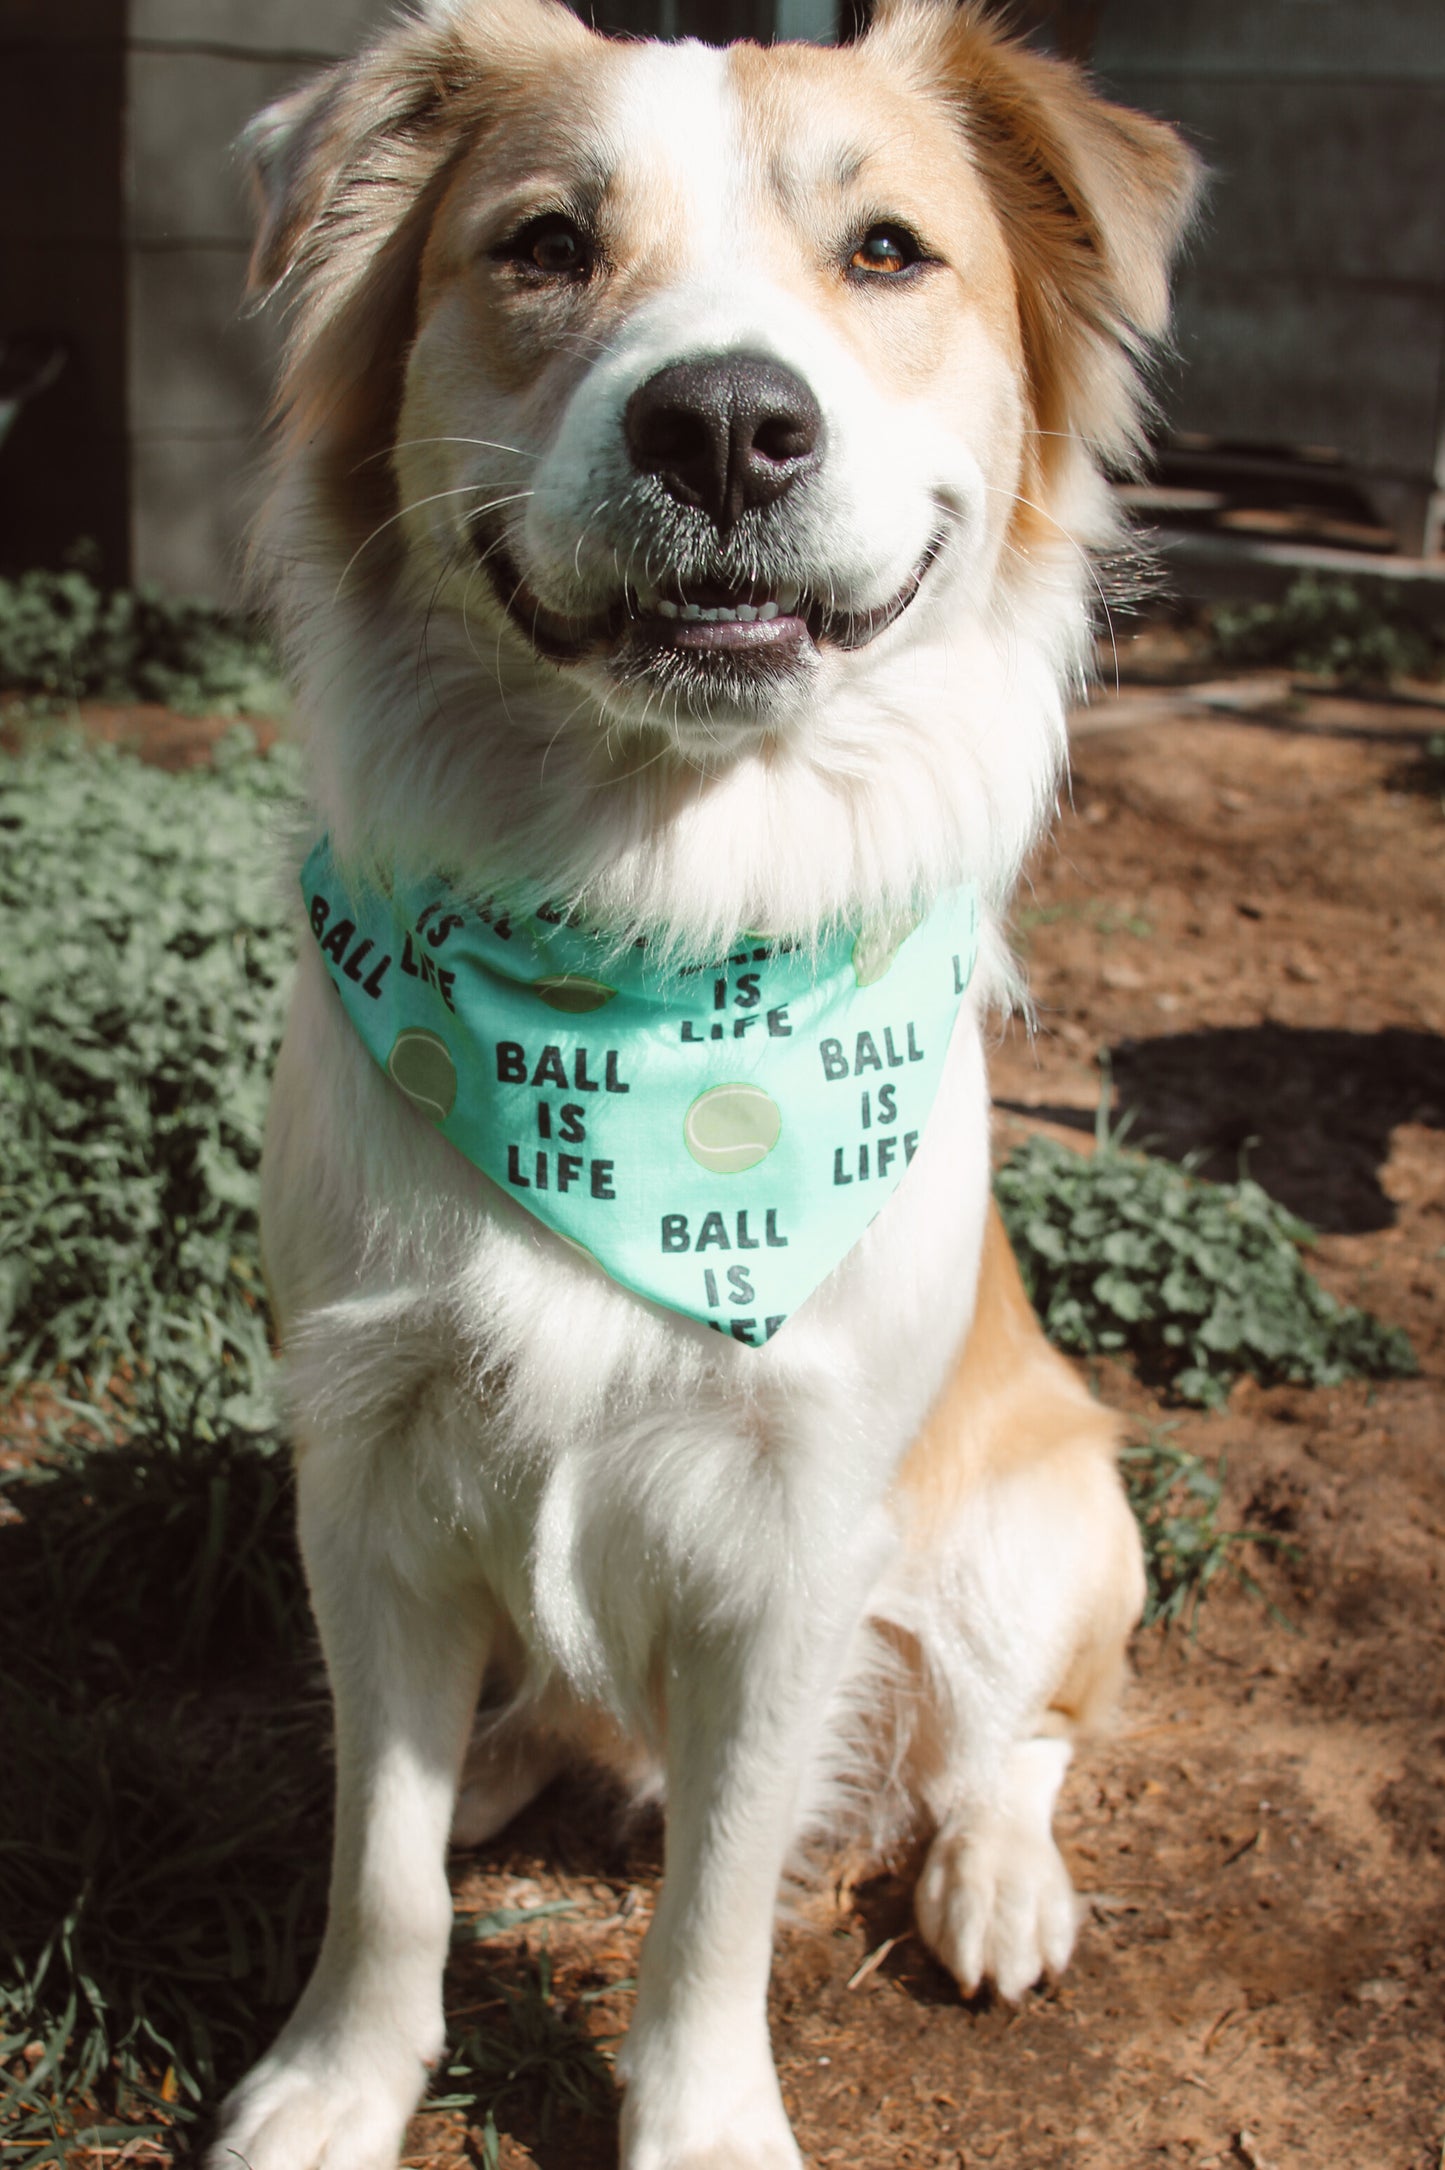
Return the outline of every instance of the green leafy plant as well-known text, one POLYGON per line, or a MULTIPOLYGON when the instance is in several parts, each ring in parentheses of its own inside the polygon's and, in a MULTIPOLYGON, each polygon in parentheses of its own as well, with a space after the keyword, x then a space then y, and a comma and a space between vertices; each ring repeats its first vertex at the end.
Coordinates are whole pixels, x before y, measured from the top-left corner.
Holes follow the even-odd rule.
POLYGON ((1347 683, 1374 684, 1397 678, 1437 676, 1445 663, 1445 648, 1404 606, 1380 588, 1360 588, 1348 582, 1301 575, 1279 601, 1216 605, 1208 616, 1212 644, 1222 660, 1233 663, 1282 666, 1295 671, 1333 676, 1347 683))
POLYGON ((31 1447, 0 1478, 0 1740, 0 2116, 14 2160, 54 2160, 61 2146, 166 2132, 254 2051, 296 1987, 324 1884, 325 1715, 316 1694, 284 1458, 272 1425, 271 1360, 259 1269, 256 1192, 263 1109, 292 957, 272 849, 295 784, 286 759, 257 760, 244 733, 210 773, 169 776, 75 742, 44 743, 0 765, 0 905, 9 935, 0 957, 0 1311, 9 1395, 20 1397, 31 1447), (257 1665, 267 1670, 267 1703, 226 1707, 223 1682, 257 1665))
POLYGON ((173 598, 152 587, 103 591, 79 565, 58 572, 35 570, 0 582, 0 689, 29 696, 54 707, 92 698, 114 702, 154 701, 188 713, 268 716, 284 712, 286 697, 271 645, 255 624, 204 601, 173 598))
POLYGON ((1145 1376, 1164 1385, 1181 1401, 1219 1407, 1233 1379, 1246 1372, 1266 1381, 1330 1384, 1350 1376, 1409 1376, 1417 1367, 1406 1335, 1328 1294, 1307 1270, 1301 1253, 1312 1232, 1252 1181, 1211 1184, 1172 1164, 1138 1155, 1105 1136, 1089 1158, 1038 1135, 1013 1154, 996 1175, 996 1194, 1025 1278, 1050 1340, 1082 1354, 1132 1352, 1145 1376))
POLYGON ((1169 1427, 1159 1427, 1121 1449, 1120 1464, 1126 1492, 1141 1532, 1146 1576, 1145 1625, 1196 1627, 1198 1611, 1215 1579, 1225 1573, 1260 1594, 1240 1555, 1252 1545, 1281 1547, 1281 1540, 1272 1532, 1220 1527, 1225 1471, 1222 1459, 1215 1469, 1171 1439, 1169 1427))
POLYGON ((68 2149, 163 2136, 213 2101, 218 2072, 233 2077, 297 1993, 324 1907, 327 1771, 321 1713, 268 1712, 265 1726, 215 1721, 196 1698, 77 1693, 73 1683, 9 1680, 5 1692, 6 1784, 0 1852, 0 2110, 8 2162, 64 2162, 68 2149))
POLYGON ((274 834, 291 805, 295 773, 286 759, 254 759, 248 741, 229 750, 215 773, 168 775, 104 750, 45 745, 0 766, 0 906, 9 934, 0 965, 0 1131, 6 1142, 0 1185, 0 1329, 10 1352, 9 1381, 59 1369, 102 1386, 122 1364, 216 1403, 232 1427, 265 1429, 268 1362, 258 1249, 256 1183, 266 1098, 293 953, 275 868, 274 834))
MULTIPOLYGON (((290 1483, 274 1419, 256 1226, 262 1117, 293 957, 274 843, 291 810, 296 773, 285 755, 260 760, 242 733, 209 771, 170 776, 74 740, 44 741, 0 765, 0 903, 10 936, 0 955, 0 1281, 9 1389, 28 1419, 31 1450, 0 1474, 0 1742, 0 2126, 15 2164, 55 2163, 80 2146, 170 2145, 262 2047, 297 1991, 324 1909, 329 1730, 291 1525, 290 1483)), ((447 2078, 486 2113, 482 2148, 498 2158, 497 2116, 520 2105, 542 2118, 607 2109, 612 2094, 605 2056, 555 1994, 546 1953, 522 1972, 487 1973, 487 2024, 458 2038, 447 2078)), ((551 1908, 460 1925, 458 1944, 492 1940, 551 1908)))
POLYGON ((565 2112, 598 2118, 609 2115, 615 2096, 610 2063, 579 2012, 572 2010, 555 1994, 551 1958, 545 1946, 515 1980, 493 1971, 483 1978, 485 2026, 469 2026, 455 2035, 442 2073, 450 2088, 432 2107, 486 2108, 486 2123, 495 2137, 496 2119, 512 2117, 520 2110, 536 2115, 542 2140, 550 2139, 558 2115, 565 2112))

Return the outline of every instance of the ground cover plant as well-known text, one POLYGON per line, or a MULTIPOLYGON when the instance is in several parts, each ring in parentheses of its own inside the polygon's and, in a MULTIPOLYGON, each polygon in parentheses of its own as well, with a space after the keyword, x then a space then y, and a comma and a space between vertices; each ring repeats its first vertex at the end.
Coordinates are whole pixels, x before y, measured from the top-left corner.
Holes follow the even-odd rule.
POLYGON ((286 760, 257 761, 246 742, 225 749, 212 775, 169 776, 103 750, 43 743, 0 767, 0 906, 9 934, 0 973, 0 1316, 11 1410, 23 1411, 33 1449, 0 1477, 0 1625, 8 1658, 0 1689, 7 1766, 0 1861, 0 2118, 41 2157, 78 2129, 181 2116, 254 2044, 257 2008, 290 1997, 321 1900, 295 1825, 325 1814, 324 1710, 306 1671, 307 1632, 270 1391, 270 1358, 256 1247, 255 1196, 265 1090, 292 955, 271 864, 295 779, 286 760), (263 1742, 225 1702, 224 1681, 258 1662, 290 1673, 263 1742))
POLYGON ((66 707, 86 698, 112 702, 157 701, 185 713, 272 716, 283 710, 286 698, 270 643, 255 623, 206 601, 175 598, 151 587, 104 590, 96 583, 81 552, 79 561, 60 571, 33 570, 13 579, 0 578, 0 691, 24 695, 46 707, 66 707))
MULTIPOLYGON (((290 1535, 288 1482, 274 1419, 256 1234, 256 1186, 264 1103, 292 953, 275 849, 296 780, 285 757, 255 758, 243 740, 223 749, 213 771, 169 776, 113 752, 40 739, 0 771, 0 1244, 5 1395, 25 1453, 0 1457, 0 1741, 0 2114, 11 2161, 41 2163, 84 2135, 103 2146, 190 2121, 259 2046, 294 1993, 323 1905, 329 1793, 326 1706, 290 1535)), ((1311 1378, 1408 1362, 1398 1338, 1322 1296, 1301 1263, 1301 1231, 1252 1186, 1211 1186, 1105 1142, 1089 1161, 1034 1140, 1000 1172, 999 1193, 1032 1288, 1056 1336, 1079 1350, 1135 1351, 1182 1396, 1216 1402, 1239 1369, 1311 1378)), ((498 1971, 484 2029, 463 2032, 438 2086, 474 2103, 480 2127, 528 2088, 573 2109, 602 2100, 604 2067, 534 1956, 520 1974, 498 1971)), ((1149 1546, 1155 1612, 1182 1620, 1238 1541, 1219 1525, 1218 1472, 1151 1440, 1125 1468, 1149 1546)))
POLYGON ((1220 603, 1209 612, 1210 641, 1223 661, 1240 665, 1276 665, 1303 673, 1333 677, 1346 684, 1381 685, 1394 679, 1438 677, 1445 668, 1445 643, 1390 590, 1307 574, 1295 579, 1281 599, 1248 604, 1220 603))
POLYGON ((1250 1546, 1289 1550, 1276 1533, 1252 1528, 1233 1529, 1221 1523, 1225 1474, 1222 1460, 1213 1466, 1177 1442, 1168 1426, 1157 1426, 1125 1445, 1120 1454, 1121 1474, 1143 1541, 1146 1587, 1143 1626, 1196 1628, 1200 1608, 1218 1576, 1233 1577, 1258 1597, 1259 1590, 1243 1561, 1250 1546))
POLYGON ((1129 1151, 1104 1128, 1093 1155, 1085 1157, 1040 1134, 1012 1154, 996 1179, 996 1193, 1032 1299, 1053 1342, 1080 1355, 1131 1353, 1146 1380, 1199 1407, 1222 1407, 1232 1380, 1246 1372, 1264 1381, 1330 1385, 1348 1377, 1410 1377, 1416 1364, 1406 1335, 1337 1300, 1310 1274, 1303 1255, 1313 1232, 1247 1177, 1229 1185, 1203 1181, 1174 1164, 1129 1151))

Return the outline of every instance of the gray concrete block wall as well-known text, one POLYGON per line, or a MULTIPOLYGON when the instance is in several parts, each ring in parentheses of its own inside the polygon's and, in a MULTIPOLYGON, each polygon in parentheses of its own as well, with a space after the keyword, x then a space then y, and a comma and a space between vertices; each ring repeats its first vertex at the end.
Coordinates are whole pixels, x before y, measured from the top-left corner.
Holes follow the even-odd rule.
POLYGON ((1445 10, 1439 0, 1102 0, 1092 58, 1095 75, 1123 100, 1181 124, 1213 169, 1203 223, 1177 284, 1180 369, 1168 416, 1179 428, 1262 445, 1332 446, 1351 463, 1408 548, 1438 541, 1445 481, 1445 10))
POLYGON ((1322 79, 1420 82, 1445 80, 1445 43, 1438 0, 1102 0, 1093 49, 1093 62, 1102 73, 1119 76, 1136 68, 1188 78, 1322 79))
POLYGON ((128 338, 132 456, 132 575, 181 591, 234 594, 275 355, 276 326, 243 311, 251 226, 248 188, 233 146, 252 115, 330 59, 354 49, 390 10, 377 0, 130 0, 127 81, 130 139, 127 196, 128 338))
POLYGON ((129 0, 129 34, 133 44, 265 54, 303 60, 335 57, 357 49, 369 31, 393 12, 387 0, 129 0))
POLYGON ((1425 291, 1377 293, 1366 310, 1355 292, 1328 278, 1281 279, 1260 283, 1203 270, 1190 279, 1178 303, 1177 339, 1184 366, 1181 393, 1169 411, 1180 427, 1262 446, 1343 449, 1366 481, 1427 483, 1438 429, 1440 356, 1445 353, 1445 297, 1425 291))
MULTIPOLYGON (((98 538, 117 577, 150 576, 179 589, 223 590, 231 583, 272 358, 272 327, 239 314, 250 216, 231 145, 253 111, 319 64, 358 45, 390 11, 388 0, 0 0, 0 331, 52 327, 71 339, 75 358, 60 383, 22 417, 0 457, 0 553, 51 556, 82 533, 98 538)), ((1170 416, 1183 427, 1263 442, 1334 443, 1386 486, 1425 497, 1440 450, 1445 369, 1445 271, 1440 236, 1445 108, 1444 0, 1103 0, 1097 11, 1096 72, 1124 99, 1182 122, 1216 170, 1206 233, 1183 271, 1178 317, 1184 366, 1170 416)), ((829 0, 776 0, 793 32, 824 27, 829 0)), ((643 19, 661 0, 598 0, 598 15, 643 19)))
POLYGON ((273 362, 272 329, 240 314, 251 216, 232 145, 250 115, 317 66, 354 48, 390 11, 386 0, 0 0, 0 333, 50 329, 66 338, 72 358, 56 385, 20 415, 0 455, 0 559, 11 566, 53 561, 82 537, 98 542, 110 578, 152 578, 178 591, 232 592, 245 504, 273 362))

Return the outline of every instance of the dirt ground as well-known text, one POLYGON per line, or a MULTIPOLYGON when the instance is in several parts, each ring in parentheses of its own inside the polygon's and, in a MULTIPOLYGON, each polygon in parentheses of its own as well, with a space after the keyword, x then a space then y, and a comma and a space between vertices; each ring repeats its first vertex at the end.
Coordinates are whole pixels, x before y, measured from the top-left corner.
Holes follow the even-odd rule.
MULTIPOLYGON (((1021 913, 1040 1031, 1010 1030, 993 1059, 1000 1150, 1041 1122, 1076 1140, 1093 1129, 1103 1051, 1135 1139, 1232 1177, 1241 1163, 1322 1231, 1318 1268, 1333 1290, 1409 1327, 1423 1366, 1418 1381, 1307 1392, 1240 1385, 1219 1416, 1165 1410, 1118 1370, 1100 1384, 1138 1417, 1176 1423, 1179 1443, 1227 1462, 1231 1520, 1288 1538, 1292 1556, 1250 1556, 1273 1613, 1238 1585, 1215 1587, 1193 1643, 1146 1633, 1116 1732, 1080 1755, 1065 1791, 1060 1837, 1089 1910, 1072 1968, 1018 2008, 964 2000, 911 1934, 907 1877, 834 1875, 780 1932, 771 2014, 784 2092, 809 2163, 866 2170, 1246 2165, 1246 2170, 1441 2170, 1445 2163, 1445 1307, 1445 809, 1424 742, 1445 725, 1440 706, 1307 695, 1258 676, 1201 688, 1129 684, 1077 721, 1071 807, 1034 867, 1021 913)), ((629 1999, 606 1988, 632 1976, 658 1873, 656 1834, 613 1839, 583 1791, 551 1793, 496 1846, 456 1864, 463 1910, 573 1903, 512 1948, 549 1951, 557 2000, 599 2034, 625 2027, 629 1999)), ((558 2121, 547 2138, 518 2116, 501 2149, 506 2170, 601 2170, 615 2159, 610 2128, 558 2121)), ((417 2119, 408 2161, 439 2164, 468 2143, 459 2116, 417 2119)), ((467 2023, 466 1964, 452 1980, 452 2015, 467 2023)))
MULTIPOLYGON (((993 1058, 1000 1150, 1041 1124, 1083 1144, 1092 1134, 1103 1066, 1136 1142, 1232 1176, 1242 1164, 1322 1231, 1317 1266, 1330 1287, 1410 1329, 1423 1367, 1419 1380, 1314 1391, 1237 1387, 1226 1412, 1207 1416, 1163 1408, 1118 1367, 1098 1383, 1142 1422, 1171 1422, 1181 1445, 1227 1461, 1229 1518, 1287 1540, 1289 1553, 1255 1551, 1248 1562, 1270 1604, 1234 1583, 1215 1586, 1194 1641, 1144 1634, 1117 1729, 1078 1758, 1062 1803, 1061 1839, 1089 1908, 1070 1972, 1015 2010, 985 1998, 965 2003, 910 1930, 908 1877, 834 1865, 781 1929, 771 2001, 784 2092, 808 2162, 864 2170, 1245 2165, 1245 2170, 1445 2170, 1445 1420, 1445 948, 1445 807, 1425 740, 1445 727, 1438 694, 1384 702, 1305 692, 1269 675, 1207 683, 1197 655, 1159 638, 1125 656, 1126 684, 1077 720, 1071 806, 1035 865, 1019 912, 1040 1030, 1010 1029, 993 1058)), ((618 2036, 660 1869, 657 1830, 620 1831, 582 1785, 554 1788, 495 1845, 454 1865, 460 1913, 565 1908, 457 1958, 447 1996, 453 2030, 485 2024, 498 1976, 520 1982, 545 1950, 558 2024, 618 2036)), ((519 2111, 501 2118, 503 2170, 604 2170, 616 2160, 613 2122, 519 2111)), ((482 2157, 482 2134, 453 2111, 415 2120, 407 2162, 436 2168, 482 2157)), ((134 712, 106 724, 109 736, 149 735, 134 712)), ((195 757, 181 742, 152 750, 177 762, 195 757)))

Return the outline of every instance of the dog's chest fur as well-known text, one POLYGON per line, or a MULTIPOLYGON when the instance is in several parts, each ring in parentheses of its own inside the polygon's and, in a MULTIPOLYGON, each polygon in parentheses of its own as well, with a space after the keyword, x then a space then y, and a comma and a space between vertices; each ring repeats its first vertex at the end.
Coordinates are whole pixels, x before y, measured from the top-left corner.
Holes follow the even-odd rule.
POLYGON ((878 1571, 892 1541, 880 1512, 892 1472, 935 1394, 970 1312, 987 1185, 987 1120, 978 1019, 964 1007, 912 1174, 828 1283, 766 1348, 749 1349, 639 1301, 570 1253, 418 1120, 362 1050, 314 958, 305 959, 277 1090, 266 1160, 267 1261, 277 1301, 304 1321, 287 1351, 290 1404, 310 1455, 335 1454, 376 1497, 392 1541, 423 1555, 442 1536, 481 1565, 539 1667, 559 1665, 577 1691, 637 1714, 664 1609, 689 1587, 699 1609, 749 1607, 768 1584, 855 1544, 878 1571), (304 1047, 305 1090, 287 1073, 304 1047))

